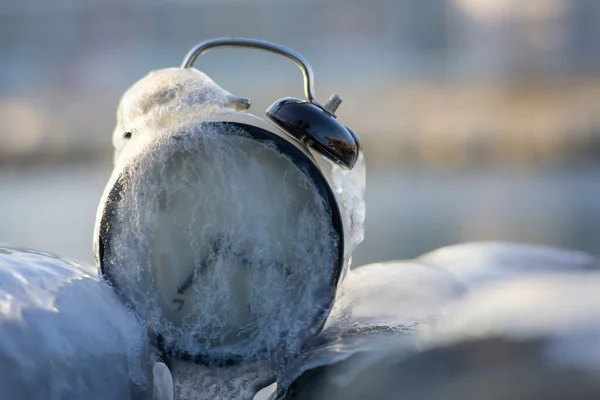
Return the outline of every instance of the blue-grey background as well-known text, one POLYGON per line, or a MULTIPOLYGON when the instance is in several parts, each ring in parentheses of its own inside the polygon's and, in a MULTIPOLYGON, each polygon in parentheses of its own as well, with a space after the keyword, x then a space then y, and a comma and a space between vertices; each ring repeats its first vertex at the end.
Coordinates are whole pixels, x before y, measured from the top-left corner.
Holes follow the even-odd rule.
MULTIPOLYGON (((116 105, 123 90, 150 70, 179 65, 186 52, 197 42, 219 36, 252 37, 276 42, 302 52, 315 68, 317 97, 323 101, 333 92, 340 93, 345 100, 337 116, 362 136, 367 160, 367 236, 355 255, 355 264, 387 259, 413 257, 437 247, 468 240, 505 240, 549 244, 579 249, 600 255, 600 4, 595 0, 223 0, 219 1, 185 0, 0 0, 0 242, 52 251, 91 263, 92 230, 97 202, 111 169, 111 136, 116 105)), ((302 96, 300 72, 291 63, 270 54, 240 50, 217 50, 201 58, 196 66, 234 94, 253 99, 253 112, 260 115, 269 104, 282 96, 302 96)))

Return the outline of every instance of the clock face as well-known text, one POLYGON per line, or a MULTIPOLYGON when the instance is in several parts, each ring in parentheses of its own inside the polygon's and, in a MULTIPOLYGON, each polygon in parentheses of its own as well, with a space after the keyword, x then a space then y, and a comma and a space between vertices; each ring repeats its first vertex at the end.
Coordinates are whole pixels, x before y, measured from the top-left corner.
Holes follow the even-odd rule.
POLYGON ((170 346, 186 353, 214 357, 256 357, 296 351, 304 340, 320 328, 331 305, 340 268, 341 247, 335 202, 321 175, 302 152, 280 138, 265 141, 260 129, 232 124, 209 125, 175 136, 166 136, 150 146, 134 160, 118 182, 118 200, 112 201, 110 228, 105 234, 103 264, 117 290, 170 346))

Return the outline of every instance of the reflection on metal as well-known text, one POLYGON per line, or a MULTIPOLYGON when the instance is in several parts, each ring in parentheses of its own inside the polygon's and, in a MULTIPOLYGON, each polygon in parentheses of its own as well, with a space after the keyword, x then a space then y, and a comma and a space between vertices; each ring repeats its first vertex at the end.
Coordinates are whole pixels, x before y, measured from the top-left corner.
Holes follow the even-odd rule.
POLYGON ((216 47, 243 47, 263 50, 280 55, 292 61, 301 69, 304 79, 304 92, 308 101, 318 106, 329 113, 333 114, 341 102, 341 97, 335 94, 331 96, 330 100, 325 107, 317 102, 314 92, 314 76, 313 71, 309 63, 303 56, 296 52, 279 45, 272 43, 253 39, 239 38, 221 38, 202 42, 189 51, 181 65, 182 68, 191 68, 198 57, 216 47))
POLYGON ((324 108, 330 113, 334 115, 336 110, 337 110, 343 101, 340 95, 336 94, 335 94, 330 97, 324 108))

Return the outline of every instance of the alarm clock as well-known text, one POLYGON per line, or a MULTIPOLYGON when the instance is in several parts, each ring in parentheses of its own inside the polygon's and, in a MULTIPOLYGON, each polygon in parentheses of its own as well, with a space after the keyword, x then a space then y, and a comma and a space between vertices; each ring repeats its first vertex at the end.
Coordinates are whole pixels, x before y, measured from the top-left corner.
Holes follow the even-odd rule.
POLYGON ((345 239, 343 206, 317 158, 324 158, 341 171, 350 171, 361 156, 358 136, 335 117, 342 98, 335 94, 323 105, 315 98, 313 71, 304 56, 278 45, 253 39, 218 39, 199 44, 188 53, 180 67, 153 71, 127 90, 120 101, 113 141, 115 148, 115 167, 99 204, 94 235, 94 251, 102 277, 110 283, 122 301, 134 310, 165 360, 176 358, 208 365, 226 365, 259 360, 278 360, 297 354, 305 343, 319 333, 331 309, 339 282, 349 260, 345 239), (261 118, 250 113, 250 100, 232 95, 193 66, 198 57, 217 47, 253 48, 274 53, 292 60, 303 72, 305 99, 285 98, 275 101, 261 118))

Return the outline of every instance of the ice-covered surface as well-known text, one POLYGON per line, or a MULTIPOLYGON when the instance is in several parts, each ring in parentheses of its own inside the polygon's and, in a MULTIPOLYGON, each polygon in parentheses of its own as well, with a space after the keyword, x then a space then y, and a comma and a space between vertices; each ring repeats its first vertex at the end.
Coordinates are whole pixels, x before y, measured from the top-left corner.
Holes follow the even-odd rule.
MULTIPOLYGON (((175 395, 177 399, 188 400, 251 400, 259 390, 272 382, 272 372, 263 365, 253 364, 240 364, 224 367, 206 366, 194 364, 180 360, 171 360, 171 369, 174 379, 175 395)), ((262 400, 267 397, 263 395, 262 400)))
POLYGON ((366 210, 365 201, 366 179, 366 165, 363 152, 361 151, 352 170, 345 169, 332 162, 332 169, 331 176, 332 186, 339 200, 344 224, 345 246, 345 257, 344 275, 350 267, 352 254, 357 246, 363 241, 364 237, 366 210))
POLYGON ((496 281, 476 288, 469 294, 444 312, 437 325, 412 337, 399 338, 395 344, 385 343, 373 344, 371 353, 358 355, 346 362, 316 370, 298 380, 295 385, 295 399, 397 399, 402 392, 402 398, 419 399, 553 399, 573 398, 592 399, 600 397, 600 384, 597 378, 600 367, 600 274, 596 272, 566 274, 530 275, 505 281, 496 281))
POLYGON ((146 321, 152 321, 153 329, 163 334, 168 342, 187 352, 229 356, 238 355, 253 358, 262 353, 295 352, 320 324, 314 320, 330 305, 332 269, 336 258, 337 238, 323 199, 309 179, 284 156, 272 147, 244 137, 243 132, 229 131, 224 125, 211 126, 194 123, 176 135, 158 136, 130 166, 128 177, 122 180, 126 186, 111 224, 111 240, 105 249, 105 255, 120 291, 146 321))
POLYGON ((450 273, 431 267, 409 262, 393 262, 372 264, 349 271, 346 278, 342 283, 332 311, 323 330, 318 337, 308 344, 301 356, 294 361, 278 379, 280 386, 284 388, 305 371, 325 365, 341 362, 359 353, 375 351, 389 340, 394 341, 399 337, 414 335, 421 326, 433 323, 443 308, 460 297, 464 292, 464 288, 450 273))
POLYGON ((481 286, 476 287, 463 299, 449 307, 439 325, 439 329, 444 332, 443 339, 437 341, 451 342, 467 338, 476 339, 485 337, 502 336, 508 339, 525 340, 545 336, 553 337, 565 344, 567 337, 573 339, 566 348, 571 350, 562 354, 555 352, 547 354, 552 362, 562 362, 568 360, 568 354, 579 357, 586 354, 595 361, 589 365, 600 371, 600 270, 584 272, 557 271, 543 275, 525 275, 508 280, 497 281, 481 286), (595 341, 583 340, 587 337, 595 341))
POLYGON ((439 267, 453 274, 464 283, 473 286, 487 283, 491 281, 519 278, 525 275, 547 274, 551 272, 596 270, 600 269, 600 260, 586 253, 577 251, 545 246, 502 242, 471 242, 441 248, 426 254, 416 259, 417 262, 439 267))
POLYGON ((134 316, 120 302, 110 287, 98 280, 94 270, 52 255, 31 250, 6 247, 0 247, 0 397, 7 400, 18 399, 40 400, 65 399, 145 399, 151 394, 149 352, 142 327, 134 316))
MULTIPOLYGON (((488 245, 491 253, 503 247, 505 253, 523 254, 523 259, 536 267, 536 273, 499 276, 494 273, 506 259, 490 257, 489 265, 470 266, 474 270, 491 267, 492 278, 473 281, 467 275, 462 283, 446 270, 409 261, 368 265, 349 272, 323 333, 315 339, 279 380, 282 387, 299 376, 293 383, 295 399, 396 399, 400 391, 410 399, 446 398, 451 399, 493 398, 497 399, 598 398, 600 387, 596 378, 600 368, 600 276, 594 259, 581 256, 579 264, 566 252, 534 246, 521 247, 497 244, 473 244, 478 258, 488 245)), ((0 252, 0 389, 6 399, 47 399, 78 398, 101 399, 146 398, 169 400, 175 391, 177 399, 247 399, 270 380, 269 371, 251 365, 223 368, 210 368, 178 361, 171 363, 171 371, 154 359, 146 344, 144 328, 118 300, 110 287, 98 280, 92 269, 37 251, 1 247, 0 252)), ((506 268, 516 267, 513 259, 506 268)), ((470 257, 461 258, 466 266, 470 257)))
POLYGON ((149 135, 148 126, 154 132, 161 128, 168 129, 182 122, 182 111, 192 111, 198 118, 198 113, 203 114, 205 118, 212 112, 224 109, 237 110, 246 110, 249 106, 248 100, 234 96, 222 88, 203 73, 193 68, 184 69, 180 68, 169 68, 160 70, 152 71, 129 88, 122 97, 117 110, 117 122, 113 135, 113 145, 115 149, 114 161, 117 161, 122 151, 131 141, 124 137, 124 132, 131 132, 133 137, 139 135, 149 135))
MULTIPOLYGON (((324 330, 290 366, 280 379, 280 399, 292 395, 284 390, 291 383, 293 394, 301 399, 325 399, 396 398, 400 390, 409 398, 462 398, 482 398, 475 385, 484 377, 475 375, 477 368, 487 369, 487 374, 497 385, 500 378, 493 370, 495 363, 508 365, 507 371, 522 363, 533 369, 534 378, 548 374, 554 362, 560 362, 564 380, 573 366, 585 371, 600 366, 600 326, 598 322, 600 281, 600 261, 583 253, 539 246, 504 243, 468 243, 438 250, 413 261, 400 261, 369 265, 351 270, 340 288, 340 294, 324 330), (463 363, 469 363, 465 384, 458 376, 451 376, 461 352, 465 352, 463 363), (455 392, 445 395, 446 391, 431 388, 450 385, 455 392), (507 360, 497 353, 505 350, 511 359, 507 360), (483 359, 473 358, 481 351, 483 359)), ((517 372, 507 377, 513 386, 520 384, 517 372)), ((498 398, 511 398, 509 394, 528 389, 524 386, 514 392, 508 391, 498 398)), ((537 381, 535 390, 543 390, 541 382, 537 381)))

